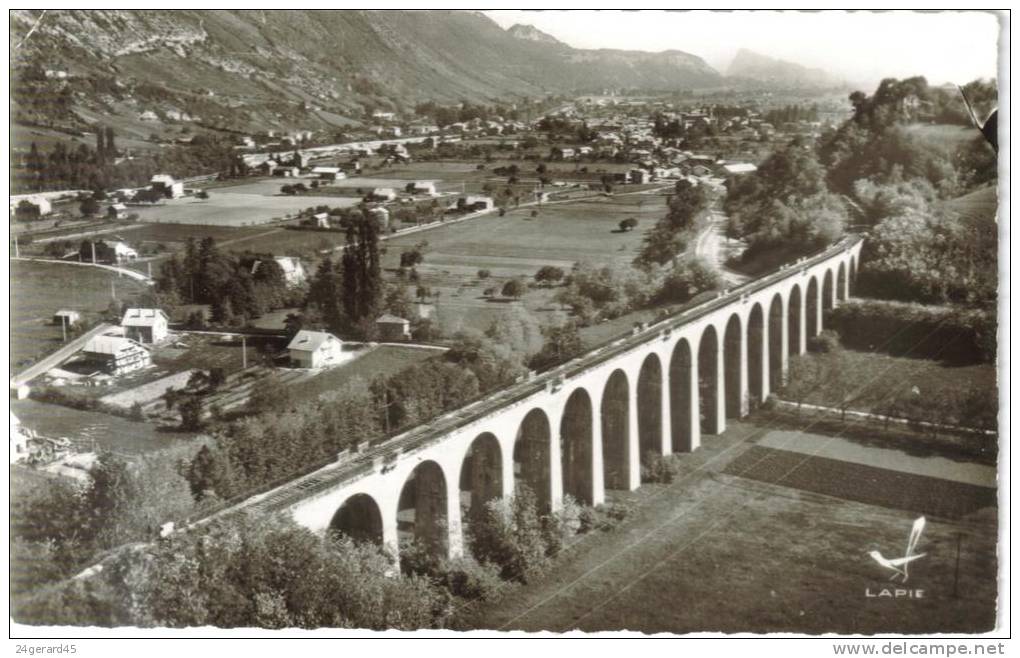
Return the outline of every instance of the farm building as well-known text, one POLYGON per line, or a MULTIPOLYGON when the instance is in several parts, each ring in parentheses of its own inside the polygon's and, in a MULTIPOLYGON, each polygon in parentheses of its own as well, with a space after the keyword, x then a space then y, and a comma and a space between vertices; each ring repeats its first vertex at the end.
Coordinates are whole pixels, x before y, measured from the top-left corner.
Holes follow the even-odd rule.
POLYGON ((126 243, 122 241, 117 241, 110 244, 110 247, 113 251, 114 256, 117 263, 128 262, 138 259, 138 254, 136 250, 126 243))
POLYGON ((748 163, 732 163, 724 165, 723 166, 724 173, 728 175, 742 175, 752 173, 758 170, 755 165, 748 163))
POLYGON ((274 258, 282 269, 287 285, 293 287, 301 284, 307 279, 307 273, 300 259, 295 257, 278 256, 274 258))
POLYGON ((38 210, 38 215, 43 216, 52 213, 52 204, 50 200, 42 196, 29 195, 10 196, 10 215, 14 216, 19 205, 24 202, 33 206, 38 210))
POLYGON ((330 228, 329 216, 327 212, 321 212, 313 215, 315 222, 317 228, 330 228))
POLYGON ((278 166, 274 168, 272 175, 278 177, 298 177, 300 174, 300 170, 297 166, 288 165, 286 166, 278 166))
POLYGON ((437 196, 438 194, 436 187, 435 182, 431 181, 416 181, 408 185, 410 193, 417 194, 421 194, 431 196, 437 196))
POLYGON ((95 364, 103 371, 112 375, 120 375, 143 368, 151 364, 151 356, 147 348, 135 341, 125 337, 106 335, 94 336, 88 341, 82 351, 88 361, 95 364))
POLYGON ((554 147, 551 151, 550 159, 565 160, 570 159, 575 157, 576 153, 575 149, 563 147, 554 147))
POLYGON ((53 323, 57 325, 64 325, 68 327, 71 327, 77 324, 81 321, 80 313, 77 311, 66 309, 59 309, 53 316, 53 323))
POLYGON ((396 191, 392 188, 374 188, 370 195, 374 200, 381 201, 394 201, 397 197, 396 191))
POLYGON ((388 314, 386 314, 376 319, 375 323, 378 331, 380 340, 389 341, 398 341, 409 340, 411 336, 409 320, 388 314))
POLYGON ((470 195, 458 198, 456 208, 460 210, 470 210, 474 211, 489 210, 495 208, 493 198, 486 196, 470 195))
POLYGON ((649 171, 635 168, 630 170, 628 173, 630 183, 635 184, 646 184, 650 181, 651 175, 649 171))
POLYGON ((108 213, 108 218, 116 220, 122 220, 127 218, 128 214, 127 207, 121 203, 116 203, 109 206, 108 213))
POLYGON ((305 330, 300 330, 287 347, 292 365, 301 368, 316 368, 337 363, 342 359, 342 341, 331 334, 324 332, 305 330))
POLYGON ((125 336, 141 343, 156 343, 162 341, 168 335, 168 316, 160 309, 130 308, 126 311, 120 325, 125 328, 125 336))
POLYGON ((311 169, 311 173, 322 180, 336 181, 346 178, 346 175, 340 167, 324 166, 318 166, 311 169))
POLYGON ((150 183, 153 189, 160 192, 168 198, 179 198, 184 196, 184 186, 183 182, 176 181, 172 176, 165 174, 158 174, 151 177, 150 183))

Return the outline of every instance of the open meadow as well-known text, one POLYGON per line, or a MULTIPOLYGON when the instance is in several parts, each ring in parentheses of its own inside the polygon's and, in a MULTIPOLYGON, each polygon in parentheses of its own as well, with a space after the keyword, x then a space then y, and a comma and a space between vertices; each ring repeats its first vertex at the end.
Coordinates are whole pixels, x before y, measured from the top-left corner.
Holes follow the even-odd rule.
POLYGON ((11 260, 10 264, 11 322, 11 339, 10 362, 12 368, 28 359, 35 359, 60 347, 62 336, 61 327, 52 323, 52 314, 61 309, 77 310, 85 316, 99 314, 107 309, 114 293, 120 301, 132 301, 148 286, 134 280, 102 269, 70 264, 17 261, 11 260))
MULTIPOLYGON (((488 299, 482 291, 493 286, 499 291, 506 280, 519 277, 532 281, 537 270, 546 265, 561 267, 567 272, 578 261, 621 268, 628 267, 638 251, 645 233, 664 212, 666 197, 653 194, 634 194, 614 197, 599 197, 576 202, 546 204, 539 208, 526 208, 508 211, 504 217, 493 215, 437 228, 423 233, 387 239, 383 266, 393 274, 399 266, 400 254, 425 241, 424 262, 416 267, 421 283, 437 293, 436 312, 440 324, 447 332, 470 327, 484 329, 511 304, 506 299, 488 299), (637 229, 622 233, 617 226, 621 220, 632 217, 638 219, 637 229), (478 270, 489 270, 490 278, 479 279, 478 270)), ((529 309, 542 315, 558 311, 558 306, 551 303, 557 288, 531 288, 520 301, 529 309)))

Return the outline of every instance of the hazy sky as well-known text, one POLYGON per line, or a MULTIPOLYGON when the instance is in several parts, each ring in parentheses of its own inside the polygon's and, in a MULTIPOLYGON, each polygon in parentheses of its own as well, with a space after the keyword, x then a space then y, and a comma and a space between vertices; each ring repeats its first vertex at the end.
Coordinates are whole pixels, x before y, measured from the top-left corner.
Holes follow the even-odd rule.
POLYGON ((950 82, 962 84, 978 77, 996 77, 998 25, 994 14, 971 12, 780 12, 546 11, 492 10, 484 12, 505 28, 515 23, 528 23, 577 48, 613 48, 655 51, 678 49, 700 56, 723 73, 739 48, 825 70, 852 83, 871 85, 884 77, 926 76, 931 84, 950 82))

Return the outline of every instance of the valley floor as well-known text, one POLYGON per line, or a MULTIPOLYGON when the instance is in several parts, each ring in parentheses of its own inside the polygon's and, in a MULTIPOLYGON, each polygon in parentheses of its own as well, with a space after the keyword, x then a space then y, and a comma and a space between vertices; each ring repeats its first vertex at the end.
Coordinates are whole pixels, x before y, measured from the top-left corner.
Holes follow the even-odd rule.
POLYGON ((681 459, 684 470, 671 485, 646 485, 631 493, 613 492, 613 500, 634 505, 637 511, 611 532, 586 535, 558 558, 551 572, 524 586, 510 589, 501 599, 464 608, 458 615, 454 628, 567 632, 628 630, 643 633, 740 632, 875 633, 977 632, 991 629, 995 623, 997 512, 994 489, 896 470, 901 460, 876 469, 847 461, 817 456, 830 437, 812 433, 783 434, 760 422, 734 423, 722 437, 704 437, 702 449, 681 459), (901 554, 913 521, 923 513, 928 521, 917 550, 927 554, 911 566, 908 582, 902 585, 868 555, 873 549, 893 557, 901 554), (897 588, 923 591, 916 598, 871 596, 897 588), (958 581, 953 567, 960 547, 958 581), (900 496, 904 484, 914 493, 900 496))

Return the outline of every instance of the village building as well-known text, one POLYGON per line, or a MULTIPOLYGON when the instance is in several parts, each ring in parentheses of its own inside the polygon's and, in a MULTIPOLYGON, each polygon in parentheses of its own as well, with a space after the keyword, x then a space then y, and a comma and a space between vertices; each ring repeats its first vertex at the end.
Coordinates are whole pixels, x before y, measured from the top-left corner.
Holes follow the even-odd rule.
POLYGON ((296 334, 287 347, 292 366, 302 368, 317 368, 338 363, 342 360, 342 340, 326 332, 302 330, 296 334))
POLYGON ((315 224, 317 228, 330 228, 329 216, 327 212, 321 212, 313 215, 313 219, 315 220, 315 224))
POLYGON ((9 450, 10 464, 17 463, 26 460, 29 456, 29 438, 28 433, 22 430, 20 421, 11 411, 10 416, 10 439, 9 450))
POLYGON ((403 341, 411 339, 410 324, 409 320, 389 314, 385 314, 376 319, 375 323, 378 333, 380 341, 403 341))
POLYGON ((168 336, 168 316, 160 309, 128 308, 121 322, 121 326, 125 329, 125 336, 144 344, 158 343, 168 336))
POLYGON ((106 335, 100 335, 94 337, 87 342, 82 352, 88 362, 93 364, 104 372, 113 375, 119 375, 138 370, 151 364, 151 355, 148 349, 139 343, 126 337, 106 335))
POLYGON ((53 324, 58 325, 63 325, 69 328, 77 324, 81 321, 81 316, 78 311, 66 309, 59 309, 52 317, 53 324))
POLYGON ((340 167, 328 166, 318 166, 311 169, 311 174, 322 180, 333 181, 345 179, 346 175, 340 167))
POLYGON ((461 210, 480 211, 493 209, 495 206, 493 199, 487 196, 471 195, 459 197, 456 204, 456 209, 461 210))
POLYGON ((574 148, 560 147, 553 147, 550 154, 551 159, 562 160, 566 160, 575 157, 576 152, 574 148))
POLYGON ((15 216, 17 208, 22 202, 26 202, 36 208, 39 216, 49 215, 52 211, 52 204, 50 200, 40 195, 16 195, 10 197, 10 212, 11 216, 15 216))
POLYGON ((301 285, 307 279, 307 273, 300 259, 296 257, 280 256, 273 258, 278 264, 283 272, 284 279, 288 287, 293 287, 301 285))
POLYGON ((410 190, 409 191, 414 194, 421 194, 431 196, 439 196, 436 187, 435 182, 431 181, 415 181, 409 185, 410 190))
POLYGON ((744 175, 753 173, 758 170, 755 165, 748 163, 731 163, 723 165, 723 169, 726 174, 731 176, 744 175))
POLYGON ((108 218, 116 220, 123 220, 128 218, 128 208, 122 203, 116 203, 109 206, 108 211, 108 218))
POLYGON ((118 241, 108 244, 114 255, 115 262, 119 264, 121 263, 135 261, 138 257, 138 252, 128 244, 122 241, 118 241))
POLYGON ((183 182, 176 181, 172 176, 165 174, 158 174, 151 177, 150 183, 153 189, 161 193, 169 198, 179 198, 184 196, 184 186, 183 182))
POLYGON ((646 184, 650 182, 651 176, 650 172, 644 169, 635 168, 630 170, 628 173, 629 182, 633 184, 646 184))
POLYGON ((396 191, 392 188, 374 188, 369 196, 374 200, 379 201, 394 201, 397 197, 396 191))

